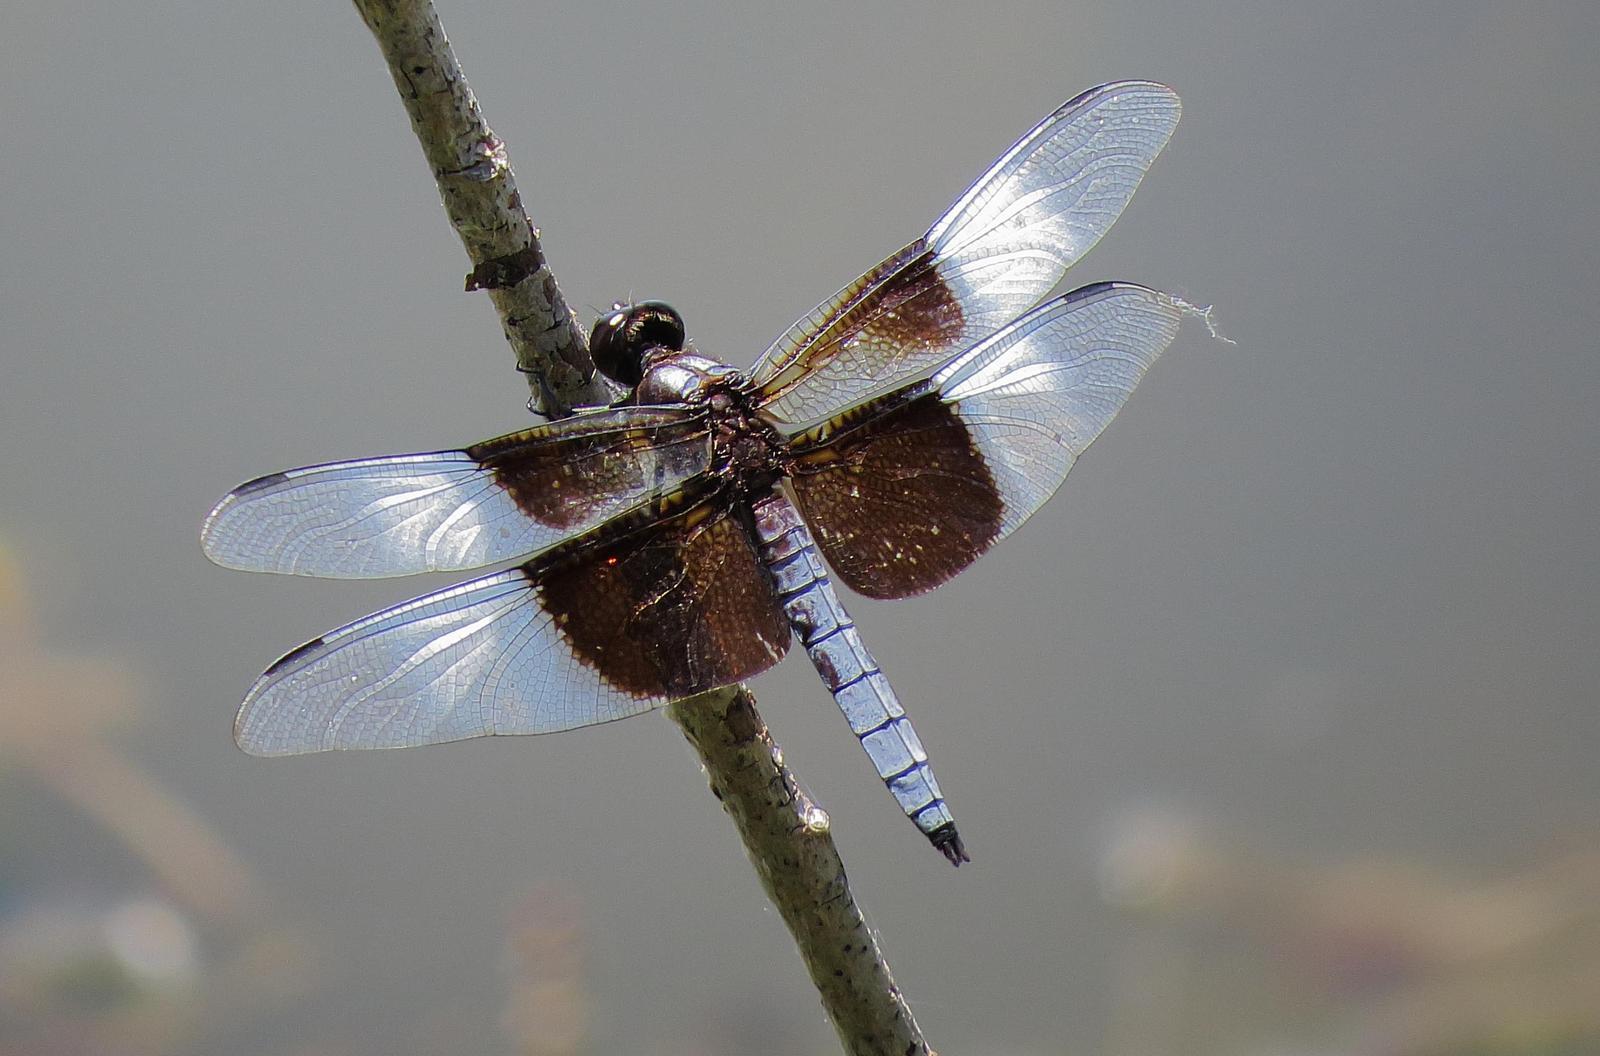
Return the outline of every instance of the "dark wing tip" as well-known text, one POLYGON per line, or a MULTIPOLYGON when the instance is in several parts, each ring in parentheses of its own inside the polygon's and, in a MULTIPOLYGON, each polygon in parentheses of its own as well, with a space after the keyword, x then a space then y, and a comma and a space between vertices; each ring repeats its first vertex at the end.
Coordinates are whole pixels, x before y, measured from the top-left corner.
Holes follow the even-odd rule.
POLYGON ((325 646, 327 639, 325 635, 309 641, 293 649, 272 663, 260 676, 247 694, 235 718, 233 733, 236 746, 248 755, 263 757, 300 753, 308 749, 289 749, 275 748, 265 744, 250 729, 252 717, 256 715, 259 698, 269 682, 309 654, 325 646))
POLYGON ((260 678, 267 679, 312 651, 325 645, 326 641, 325 637, 318 637, 295 648, 281 657, 269 666, 260 678))
POLYGON ((280 472, 264 476, 245 482, 224 495, 208 513, 201 527, 200 539, 202 550, 209 560, 225 567, 254 570, 252 566, 240 563, 237 557, 231 557, 226 551, 226 532, 221 525, 226 514, 240 502, 256 494, 279 487, 290 478, 288 474, 280 472))
POLYGON ((244 483, 233 489, 223 501, 229 498, 240 498, 278 486, 289 478, 288 473, 278 472, 253 479, 244 483))
POLYGON ((1084 100, 1091 97, 1114 94, 1127 91, 1142 91, 1162 96, 1168 99, 1177 107, 1181 109, 1181 100, 1177 91, 1171 86, 1164 83, 1145 79, 1130 79, 1104 83, 1083 93, 1077 99, 1084 100))

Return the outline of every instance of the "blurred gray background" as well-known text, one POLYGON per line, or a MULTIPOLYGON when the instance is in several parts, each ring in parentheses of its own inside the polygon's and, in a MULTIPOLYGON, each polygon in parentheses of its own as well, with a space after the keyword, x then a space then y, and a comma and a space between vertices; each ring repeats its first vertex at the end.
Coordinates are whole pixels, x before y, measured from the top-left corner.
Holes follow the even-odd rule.
MULTIPOLYGON (((1211 845, 1233 876, 1295 883, 1356 861, 1483 884, 1518 875, 1600 832, 1600 559, 1596 247, 1600 244, 1600 7, 1590 3, 1064 3, 565 6, 443 0, 442 17, 491 124, 505 140, 552 266, 586 324, 616 297, 661 297, 680 308, 701 350, 744 366, 797 315, 919 232, 1014 138, 1066 98, 1105 79, 1162 79, 1184 96, 1185 120, 1123 218, 1068 282, 1132 279, 1216 308, 1226 345, 1192 321, 1055 501, 973 572, 922 600, 851 606, 927 742, 975 861, 952 872, 895 809, 807 664, 794 658, 754 686, 787 757, 830 813, 850 874, 930 1041, 947 1053, 1173 1052, 1149 1026, 1200 1000, 1167 969, 1206 973, 1205 943, 1236 944, 1254 925, 1211 910, 1161 907, 1185 853, 1211 845)), ((32 659, 112 668, 128 709, 100 715, 101 686, 44 751, 0 754, 0 908, 24 922, 34 908, 152 899, 190 923, 188 1021, 149 1051, 389 1054, 467 1052, 823 1053, 835 1044, 800 964, 679 733, 660 715, 570 734, 389 753, 252 760, 230 742, 232 710, 256 673, 291 645, 447 579, 347 584, 250 576, 209 566, 196 539, 208 506, 240 479, 316 461, 461 444, 526 426, 526 393, 486 297, 460 292, 466 265, 375 45, 348 3, 184 3, 17 5, 0 43, 0 530, 32 659), (91 737, 204 826, 251 877, 250 926, 196 910, 159 875, 165 835, 115 837, 61 789, 59 762, 91 737), (281 996, 226 1005, 206 990, 250 929, 298 935, 281 996), (577 1023, 573 1046, 556 1049, 540 1000, 577 1023)), ((1240 1049, 1337 1051, 1378 1027, 1337 993, 1308 1026, 1247 986, 1212 1010, 1240 1049)), ((1327 956, 1265 928, 1260 976, 1285 989, 1327 956)), ((0 703, 19 730, 60 717, 54 674, 0 703)), ((11 1010, 18 1037, 48 1038, 53 1024, 11 1010)))

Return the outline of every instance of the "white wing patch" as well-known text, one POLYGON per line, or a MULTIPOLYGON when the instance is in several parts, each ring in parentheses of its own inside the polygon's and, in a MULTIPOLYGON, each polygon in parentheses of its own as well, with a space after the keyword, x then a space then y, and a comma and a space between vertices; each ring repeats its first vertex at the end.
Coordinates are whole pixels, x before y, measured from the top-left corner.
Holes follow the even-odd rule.
POLYGON ((1044 304, 960 356, 932 376, 932 383, 945 402, 955 405, 996 482, 1006 509, 999 538, 1015 529, 1056 491, 1076 460, 1118 413, 1146 371, 1176 336, 1183 310, 1167 295, 1136 285, 1107 283, 1086 287, 1044 304))
POLYGON ((284 755, 338 749, 366 749, 417 746, 489 735, 549 733, 624 718, 667 703, 667 697, 640 697, 616 689, 574 655, 522 569, 513 569, 430 594, 347 625, 286 656, 271 667, 248 692, 236 720, 235 739, 242 749, 255 755, 284 755))

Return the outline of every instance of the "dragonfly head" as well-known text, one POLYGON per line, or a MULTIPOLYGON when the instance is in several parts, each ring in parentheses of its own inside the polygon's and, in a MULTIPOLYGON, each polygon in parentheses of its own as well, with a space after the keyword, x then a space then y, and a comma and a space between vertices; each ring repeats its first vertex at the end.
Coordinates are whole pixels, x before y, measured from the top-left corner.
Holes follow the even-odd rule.
POLYGON ((595 323, 590 336, 590 352, 598 369, 608 377, 632 391, 643 378, 645 356, 654 349, 665 348, 677 353, 684 348, 686 333, 682 318, 676 310, 661 301, 643 301, 630 304, 618 303, 595 323))

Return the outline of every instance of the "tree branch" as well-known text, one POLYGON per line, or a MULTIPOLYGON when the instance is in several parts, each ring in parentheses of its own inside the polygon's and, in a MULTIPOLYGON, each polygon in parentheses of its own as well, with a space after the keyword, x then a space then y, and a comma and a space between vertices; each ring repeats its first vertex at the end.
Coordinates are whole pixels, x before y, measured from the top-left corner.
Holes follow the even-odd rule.
MULTIPOLYGON (((676 703, 668 712, 703 759, 712 790, 736 825, 761 882, 789 928, 847 1052, 860 1056, 932 1056, 854 899, 830 832, 827 815, 801 793, 746 688, 729 686, 676 703)), ((593 370, 583 335, 545 262, 536 231, 522 207, 504 146, 485 122, 428 0, 353 0, 362 17, 377 38, 437 183, 447 212, 473 262, 466 288, 488 290, 537 402, 556 417, 576 406, 611 402, 603 377, 593 370)))
POLYGON ((537 231, 524 210, 503 142, 489 129, 430 2, 423 0, 355 0, 356 8, 377 39, 440 192, 443 205, 474 267, 466 279, 466 290, 486 289, 501 319, 504 332, 533 391, 532 405, 554 417, 564 416, 575 406, 608 404, 616 397, 589 357, 584 332, 561 293, 543 255, 537 231))
POLYGON ((802 792, 756 708, 753 696, 743 687, 726 687, 676 703, 668 709, 704 762, 712 791, 736 825, 761 882, 789 928, 846 1051, 857 1056, 932 1056, 852 893, 831 833, 828 815, 802 792))

